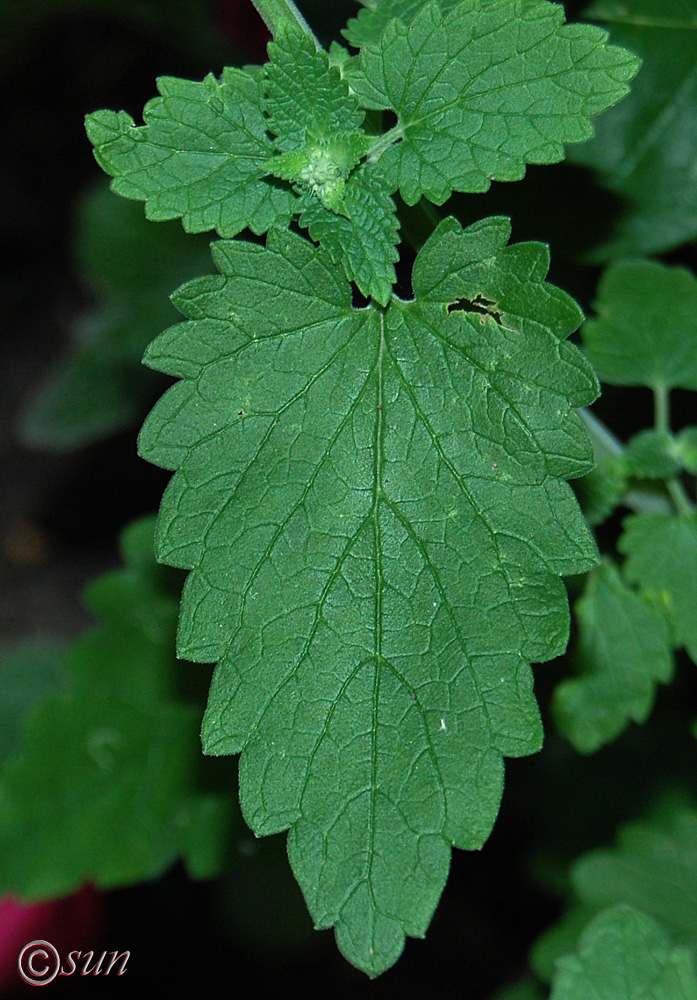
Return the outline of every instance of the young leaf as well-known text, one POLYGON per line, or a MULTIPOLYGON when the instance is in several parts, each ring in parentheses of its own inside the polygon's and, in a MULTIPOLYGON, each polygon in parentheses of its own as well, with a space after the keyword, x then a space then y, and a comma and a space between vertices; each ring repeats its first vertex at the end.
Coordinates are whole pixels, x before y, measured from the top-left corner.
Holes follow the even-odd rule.
POLYGON ((139 445, 145 458, 178 472, 163 498, 157 538, 159 559, 192 570, 185 585, 178 641, 180 656, 217 662, 202 734, 207 753, 240 753, 240 795, 245 819, 259 836, 290 828, 288 854, 317 927, 335 926, 340 949, 354 963, 374 976, 397 960, 406 934, 423 936, 447 876, 451 844, 472 849, 484 843, 496 816, 502 788, 502 758, 538 750, 541 730, 528 661, 551 659, 567 644, 568 610, 560 574, 586 571, 597 559, 594 546, 565 478, 582 474, 591 464, 590 442, 573 408, 593 400, 598 385, 582 354, 565 340, 582 318, 573 301, 544 281, 549 258, 539 243, 507 247, 508 220, 490 219, 465 231, 452 218, 442 223, 421 251, 413 271, 414 301, 391 300, 387 308, 352 309, 350 284, 324 251, 289 233, 273 231, 265 249, 239 240, 213 246, 219 276, 184 285, 174 300, 190 321, 164 333, 147 351, 146 363, 181 378, 146 420, 139 445))
POLYGON ((597 318, 585 322, 582 332, 584 346, 601 379, 607 383, 634 386, 697 389, 697 278, 684 268, 666 266, 652 261, 621 262, 611 266, 605 271, 601 280, 595 305, 597 318))
POLYGON ((455 190, 465 192, 487 191, 492 180, 518 180, 524 175, 526 163, 553 163, 564 159, 564 143, 586 141, 592 134, 590 119, 623 97, 640 64, 636 57, 619 48, 606 45, 607 33, 590 26, 564 25, 563 9, 544 0, 462 0, 447 14, 435 0, 422 6, 408 24, 396 19, 388 23, 379 40, 361 48, 362 75, 352 74, 352 83, 365 107, 394 110, 399 123, 390 135, 396 141, 380 155, 380 165, 391 191, 398 188, 407 205, 415 204, 422 195, 439 205, 455 190))
POLYGON ((383 306, 387 304, 396 280, 394 264, 398 257, 396 247, 399 237, 399 225, 394 202, 372 169, 364 167, 355 172, 345 185, 342 196, 342 213, 338 214, 325 208, 318 199, 307 196, 303 201, 299 223, 307 228, 312 239, 322 243, 334 262, 342 261, 348 278, 355 281, 362 292, 383 306))
POLYGON ((226 67, 220 83, 211 74, 200 83, 164 77, 157 82, 161 96, 149 102, 143 111, 144 126, 136 127, 132 118, 124 112, 100 111, 86 117, 86 128, 99 164, 113 178, 112 189, 124 197, 145 201, 147 218, 157 221, 180 218, 186 231, 194 233, 215 229, 222 237, 233 237, 247 227, 256 233, 264 233, 272 224, 288 220, 292 211, 293 193, 267 181, 265 164, 273 152, 263 111, 262 82, 250 73, 226 67))
POLYGON ((59 643, 51 640, 18 642, 0 649, 0 771, 16 751, 20 743, 21 728, 24 720, 38 704, 48 696, 62 689, 65 685, 63 666, 63 651, 59 643))
POLYGON ((697 1000, 697 982, 689 953, 684 948, 674 948, 662 928, 646 915, 628 906, 617 906, 601 912, 587 925, 580 938, 577 954, 563 956, 558 960, 550 1000, 623 1000, 697 1000))
POLYGON ((579 637, 574 659, 581 673, 581 677, 563 681, 555 690, 553 703, 557 725, 581 753, 593 752, 619 735, 631 720, 640 723, 645 721, 652 709, 655 683, 671 680, 673 666, 670 629, 666 618, 643 597, 635 594, 623 585, 615 568, 608 562, 588 575, 584 592, 575 609, 579 630, 579 637))
POLYGON ((588 143, 569 149, 569 160, 596 170, 603 185, 619 196, 618 212, 608 236, 588 255, 594 262, 658 254, 697 237, 697 194, 693 180, 697 166, 697 29, 697 3, 693 0, 593 0, 584 16, 608 27, 613 41, 640 55, 643 65, 625 101, 598 120, 595 137, 588 143))
POLYGON ((274 175, 292 181, 303 195, 300 205, 300 224, 308 229, 312 238, 325 246, 335 262, 343 261, 347 275, 364 294, 386 306, 396 279, 394 264, 398 257, 396 247, 399 231, 395 205, 381 178, 372 169, 354 169, 370 145, 370 138, 360 129, 364 115, 336 68, 330 66, 327 54, 317 49, 311 38, 287 24, 282 24, 269 48, 270 61, 266 68, 267 80, 266 106, 270 129, 276 136, 276 146, 283 152, 269 161, 268 168, 274 175))
POLYGON ((676 644, 684 647, 697 664, 697 514, 670 517, 657 514, 643 514, 628 517, 624 522, 624 532, 618 543, 619 550, 628 557, 623 570, 627 579, 640 585, 646 593, 659 602, 667 611, 673 626, 676 644))
POLYGON ((0 893, 13 892, 28 900, 68 894, 88 879, 103 887, 121 886, 159 875, 179 857, 185 858, 193 875, 210 876, 219 870, 228 826, 228 806, 222 797, 200 792, 196 786, 199 752, 197 707, 178 700, 174 693, 176 663, 172 654, 177 598, 162 585, 152 552, 153 524, 151 519, 131 526, 122 539, 127 568, 102 576, 90 586, 87 597, 90 608, 100 619, 100 625, 69 648, 63 665, 68 689, 43 701, 28 719, 17 748, 0 775, 0 893))

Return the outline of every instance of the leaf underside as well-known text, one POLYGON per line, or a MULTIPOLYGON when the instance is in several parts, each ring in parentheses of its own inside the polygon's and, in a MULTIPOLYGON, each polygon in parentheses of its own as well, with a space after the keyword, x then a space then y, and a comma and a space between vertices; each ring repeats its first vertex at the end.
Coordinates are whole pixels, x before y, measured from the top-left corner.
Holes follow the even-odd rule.
POLYGON ((422 248, 413 271, 414 301, 392 298, 387 308, 353 308, 347 277, 325 252, 288 232, 271 231, 265 248, 238 240, 212 247, 219 274, 184 285, 174 302, 189 320, 164 333, 149 347, 145 363, 181 379, 154 408, 141 433, 140 450, 146 459, 176 472, 163 499, 156 542, 160 560, 191 570, 184 591, 178 641, 180 656, 217 664, 203 727, 204 750, 216 754, 240 753, 240 796, 245 819, 259 836, 289 829, 288 854, 317 927, 335 926, 339 946, 350 961, 374 976, 398 959, 406 935, 423 936, 447 876, 451 845, 475 849, 486 840, 497 813, 502 787, 502 757, 529 754, 540 747, 541 729, 528 661, 549 659, 565 649, 569 614, 560 574, 584 572, 596 562, 595 548, 566 479, 585 473, 593 462, 589 440, 573 409, 597 395, 595 374, 567 338, 582 318, 572 299, 544 281, 549 257, 539 243, 508 246, 509 220, 489 219, 465 230, 448 218, 422 248))

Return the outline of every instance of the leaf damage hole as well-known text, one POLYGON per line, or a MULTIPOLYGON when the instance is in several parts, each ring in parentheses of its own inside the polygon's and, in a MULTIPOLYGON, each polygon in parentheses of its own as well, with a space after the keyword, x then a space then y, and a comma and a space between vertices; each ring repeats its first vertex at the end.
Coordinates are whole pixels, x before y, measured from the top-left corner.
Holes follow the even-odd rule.
POLYGON ((475 313, 481 316, 480 322, 484 323, 487 317, 491 317, 498 325, 502 325, 501 313, 497 306, 496 302, 487 298, 478 292, 473 298, 460 298, 449 304, 447 309, 448 315, 453 312, 460 311, 468 313, 475 313))

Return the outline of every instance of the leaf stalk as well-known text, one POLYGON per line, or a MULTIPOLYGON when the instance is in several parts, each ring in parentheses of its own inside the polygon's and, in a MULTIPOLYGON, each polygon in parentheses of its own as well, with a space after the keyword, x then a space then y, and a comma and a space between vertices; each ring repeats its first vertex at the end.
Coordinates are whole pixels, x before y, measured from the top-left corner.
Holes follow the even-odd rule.
POLYGON ((275 35, 280 21, 285 20, 294 23, 305 33, 312 37, 318 49, 322 47, 309 24, 299 10, 293 0, 252 0, 257 11, 271 33, 275 35))

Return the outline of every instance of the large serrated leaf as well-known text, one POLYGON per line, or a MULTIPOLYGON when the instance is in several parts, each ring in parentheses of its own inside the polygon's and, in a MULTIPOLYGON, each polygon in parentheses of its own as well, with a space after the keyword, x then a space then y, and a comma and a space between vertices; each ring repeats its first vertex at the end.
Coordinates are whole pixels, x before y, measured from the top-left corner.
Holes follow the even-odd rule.
POLYGON ((271 225, 289 219, 292 209, 292 193, 268 181, 264 165, 273 151, 262 109, 263 99, 261 82, 242 70, 226 68, 219 83, 211 74, 201 82, 162 77, 157 83, 161 96, 149 102, 142 113, 146 124, 137 128, 127 112, 99 111, 87 116, 86 128, 100 166, 113 178, 112 189, 124 197, 145 201, 147 218, 157 221, 180 218, 187 232, 217 231, 222 237, 232 237, 247 227, 256 233, 264 233, 271 225))
POLYGON ((623 98, 640 63, 626 50, 607 45, 607 33, 588 25, 565 25, 563 9, 544 0, 463 0, 446 14, 436 1, 424 4, 407 25, 399 19, 388 22, 378 42, 361 48, 362 75, 352 75, 352 84, 366 107, 393 110, 399 117, 394 136, 399 140, 384 151, 379 162, 391 189, 398 189, 407 204, 415 204, 422 195, 441 205, 453 190, 467 192, 487 191, 492 180, 518 180, 524 175, 526 163, 555 163, 564 158, 564 143, 583 142, 593 134, 590 118, 623 98))
POLYGON ((204 723, 204 746, 210 754, 242 752, 239 789, 245 818, 258 835, 289 829, 289 856, 317 927, 335 926, 339 946, 351 961, 374 976, 397 960, 406 934, 423 936, 447 876, 451 844, 472 849, 484 843, 496 816, 502 788, 502 757, 529 754, 540 746, 541 729, 528 660, 557 656, 568 641, 568 607, 559 574, 583 572, 596 562, 595 548, 567 483, 591 466, 591 445, 573 408, 593 400, 598 388, 592 369, 565 339, 580 322, 580 311, 566 295, 544 283, 548 259, 538 243, 507 247, 508 221, 494 218, 465 231, 451 218, 438 228, 416 259, 413 302, 393 298, 387 308, 352 308, 350 284, 325 253, 292 234, 272 232, 266 248, 237 241, 213 246, 220 275, 185 285, 174 301, 190 320, 163 334, 146 353, 146 363, 181 378, 147 419, 139 441, 143 456, 177 472, 162 502, 157 541, 159 559, 192 569, 184 589, 178 652, 193 659, 218 662, 204 723))

